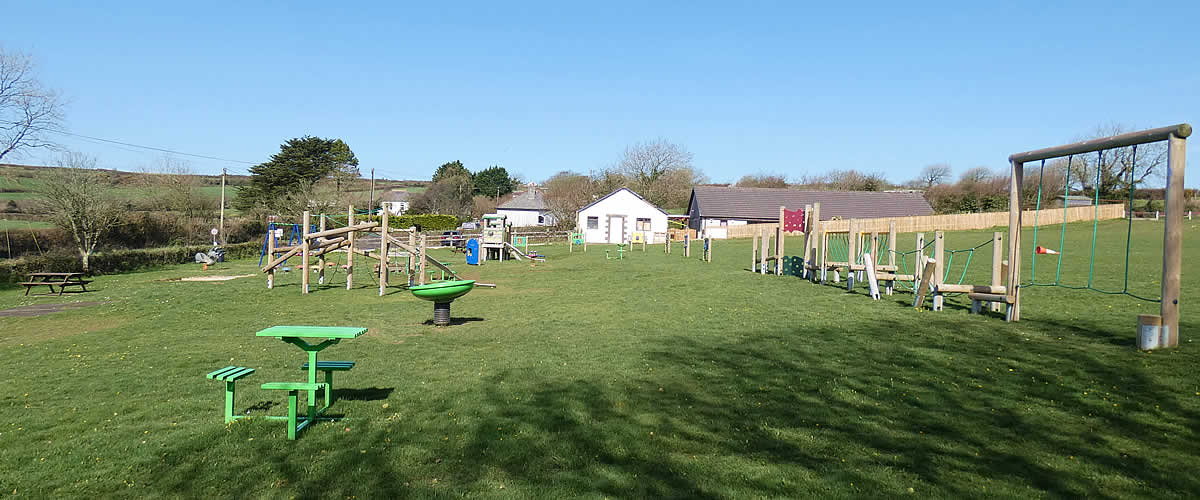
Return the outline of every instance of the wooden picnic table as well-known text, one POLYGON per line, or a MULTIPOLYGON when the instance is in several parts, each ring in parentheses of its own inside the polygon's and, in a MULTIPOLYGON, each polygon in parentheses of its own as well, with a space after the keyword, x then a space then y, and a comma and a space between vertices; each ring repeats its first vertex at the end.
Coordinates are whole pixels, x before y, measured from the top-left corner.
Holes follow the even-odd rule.
POLYGON ((92 280, 83 280, 83 273, 77 272, 36 272, 27 274, 27 281, 19 283, 25 287, 25 295, 28 296, 31 289, 38 286, 48 286, 50 289, 50 293, 54 293, 54 287, 59 287, 58 295, 62 295, 67 286, 78 286, 86 293, 86 284, 91 283, 92 280))

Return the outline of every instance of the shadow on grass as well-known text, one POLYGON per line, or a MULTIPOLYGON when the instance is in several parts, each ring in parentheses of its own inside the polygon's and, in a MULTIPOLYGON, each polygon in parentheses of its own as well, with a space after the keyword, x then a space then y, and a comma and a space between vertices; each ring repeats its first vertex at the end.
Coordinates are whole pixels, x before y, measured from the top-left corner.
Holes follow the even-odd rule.
MULTIPOLYGON (((1130 365, 1129 351, 1102 346, 1089 350, 1045 342, 1011 350, 1013 338, 998 340, 988 336, 1018 336, 1019 330, 998 325, 991 332, 956 319, 925 315, 917 324, 872 317, 869 328, 855 329, 852 322, 816 328, 775 328, 719 338, 667 337, 644 353, 644 370, 612 374, 600 380, 524 376, 517 370, 503 372, 465 393, 473 403, 427 403, 408 417, 421 423, 392 430, 382 422, 370 422, 365 432, 337 436, 338 446, 313 467, 302 452, 271 451, 265 455, 264 472, 229 478, 251 492, 266 477, 279 477, 304 497, 430 495, 454 496, 489 488, 497 479, 548 496, 589 494, 635 498, 685 498, 857 496, 889 497, 915 490, 922 496, 959 497, 1037 495, 1107 498, 1151 493, 1146 487, 1182 495, 1200 488, 1200 478, 1164 468, 1164 464, 1195 461, 1193 456, 1149 457, 1156 450, 1180 450, 1179 440, 1195 439, 1191 426, 1200 416, 1157 387, 1150 370, 1130 365), (436 423, 460 411, 472 418, 466 429, 436 423), (386 440, 421 450, 413 457, 378 444, 386 440), (443 480, 438 484, 406 479, 431 476, 443 480), (892 332, 887 341, 872 341, 877 332, 892 332), (1121 386, 1091 387, 1097 380, 1121 386), (349 480, 346 471, 363 471, 349 480)), ((173 495, 189 491, 187 470, 176 470, 156 486, 173 495)), ((175 453, 201 445, 202 437, 175 453)))
POLYGON ((386 388, 373 387, 373 388, 358 389, 334 388, 333 395, 336 400, 371 401, 386 400, 392 393, 396 389, 391 387, 386 388))
MULTIPOLYGON (((480 322, 487 321, 483 318, 475 317, 452 317, 448 326, 462 325, 474 322, 480 322)), ((423 322, 422 324, 428 326, 434 325, 433 321, 434 320, 430 319, 423 322)))

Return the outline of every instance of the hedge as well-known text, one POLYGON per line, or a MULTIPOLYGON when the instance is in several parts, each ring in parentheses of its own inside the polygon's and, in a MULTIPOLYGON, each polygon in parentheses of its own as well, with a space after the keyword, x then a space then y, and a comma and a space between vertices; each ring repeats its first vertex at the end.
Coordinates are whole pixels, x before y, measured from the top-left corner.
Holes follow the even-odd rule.
MULTIPOLYGON (((211 245, 197 246, 177 246, 147 249, 121 250, 107 251, 92 255, 89 260, 90 273, 94 275, 118 273, 175 264, 194 262, 194 254, 205 252, 211 249, 211 245)), ((78 253, 54 252, 43 256, 28 256, 23 258, 0 261, 0 283, 14 283, 22 281, 29 272, 80 272, 82 265, 78 253)), ((261 244, 256 242, 248 242, 223 246, 227 259, 252 258, 258 256, 261 251, 261 244)))
POLYGON ((458 229, 459 224, 459 220, 456 216, 448 215, 426 214, 416 214, 412 215, 389 216, 388 224, 389 228, 404 229, 415 226, 419 227, 421 231, 441 231, 458 229))

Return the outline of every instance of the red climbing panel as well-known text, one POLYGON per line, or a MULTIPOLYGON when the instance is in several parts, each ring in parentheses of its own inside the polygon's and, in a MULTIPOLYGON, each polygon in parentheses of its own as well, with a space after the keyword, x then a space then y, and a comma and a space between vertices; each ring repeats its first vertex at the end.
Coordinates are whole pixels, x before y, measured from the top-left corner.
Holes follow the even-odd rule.
POLYGON ((791 210, 784 209, 784 231, 805 231, 805 215, 803 209, 791 210))

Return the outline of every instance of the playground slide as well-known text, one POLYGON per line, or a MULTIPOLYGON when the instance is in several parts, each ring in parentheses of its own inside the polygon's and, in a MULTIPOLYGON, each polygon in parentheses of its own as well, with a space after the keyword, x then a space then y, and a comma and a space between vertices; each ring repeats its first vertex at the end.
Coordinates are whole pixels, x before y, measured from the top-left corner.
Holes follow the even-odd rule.
POLYGON ((506 242, 503 244, 509 249, 517 256, 518 260, 527 259, 543 262, 546 260, 544 258, 536 257, 530 257, 522 252, 510 243, 506 242))

